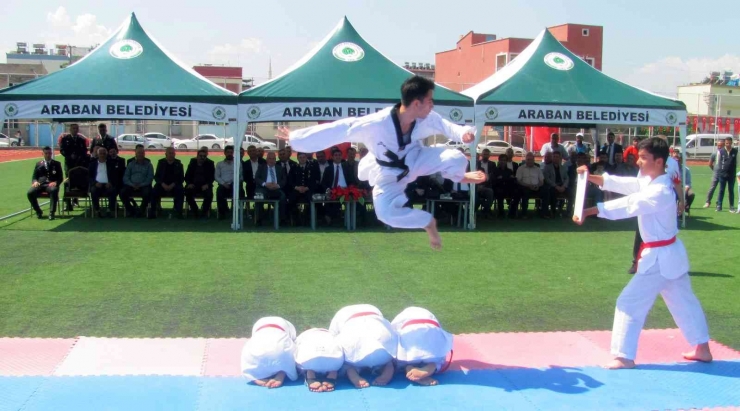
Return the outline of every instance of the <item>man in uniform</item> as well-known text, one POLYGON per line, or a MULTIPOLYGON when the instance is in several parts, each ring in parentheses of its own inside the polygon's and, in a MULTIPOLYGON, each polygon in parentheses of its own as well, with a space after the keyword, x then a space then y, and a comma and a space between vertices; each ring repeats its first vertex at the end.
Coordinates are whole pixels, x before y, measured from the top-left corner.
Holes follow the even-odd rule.
POLYGON ((288 185, 291 189, 288 200, 290 211, 292 216, 297 217, 298 209, 298 203, 302 202, 306 203, 310 203, 312 194, 315 189, 314 179, 312 175, 312 169, 308 163, 306 153, 298 153, 298 164, 291 168, 288 178, 288 185))
POLYGON ((52 159, 52 150, 49 146, 43 148, 43 153, 44 159, 36 164, 32 176, 32 184, 28 191, 27 196, 30 203, 38 218, 43 218, 43 214, 38 204, 38 197, 43 192, 48 193, 51 203, 49 220, 53 220, 58 199, 59 187, 63 180, 61 163, 52 159))
POLYGON ((111 148, 118 148, 117 143, 115 139, 111 136, 107 134, 107 126, 102 123, 98 125, 98 129, 99 135, 93 139, 90 145, 90 156, 96 156, 96 147, 104 147, 110 153, 111 148))
MULTIPOLYGON (((74 123, 70 125, 70 133, 64 134, 60 140, 60 153, 65 159, 64 167, 67 178, 70 170, 76 167, 88 167, 90 161, 90 157, 87 152, 87 143, 86 138, 79 133, 79 128, 78 124, 74 123)), ((72 205, 70 200, 67 200, 66 206, 68 211, 72 211, 72 205)))

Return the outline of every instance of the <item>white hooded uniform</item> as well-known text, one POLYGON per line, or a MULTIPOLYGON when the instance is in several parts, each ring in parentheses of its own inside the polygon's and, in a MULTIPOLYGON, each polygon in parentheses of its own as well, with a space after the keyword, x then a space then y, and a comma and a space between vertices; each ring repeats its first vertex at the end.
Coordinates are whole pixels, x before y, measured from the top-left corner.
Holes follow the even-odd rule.
POLYGON ((290 134, 290 144, 293 149, 300 152, 315 152, 345 142, 363 143, 369 152, 360 162, 358 168, 359 179, 368 182, 373 187, 373 198, 376 214, 379 220, 393 227, 402 228, 424 228, 431 222, 432 216, 425 211, 404 207, 408 200, 404 192, 407 185, 418 177, 441 172, 444 178, 457 182, 464 178, 468 162, 465 156, 457 150, 448 150, 444 147, 424 147, 421 140, 434 135, 444 135, 451 140, 459 142, 466 133, 476 133, 476 128, 469 126, 459 126, 444 119, 437 113, 433 111, 424 119, 417 119, 414 126, 408 135, 402 135, 397 114, 398 105, 360 118, 349 118, 325 124, 293 131, 290 134), (408 169, 404 177, 402 168, 379 164, 379 162, 390 163, 395 159, 402 161, 408 169))
POLYGON ((295 361, 299 369, 303 371, 313 371, 317 373, 326 373, 340 370, 344 362, 344 353, 335 336, 327 329, 314 328, 305 331, 299 335, 296 341, 295 361))
POLYGON ((338 311, 331 322, 330 332, 335 335, 344 353, 345 362, 357 368, 375 368, 386 364, 396 356, 398 345, 398 337, 391 325, 382 315, 379 309, 371 305, 365 304, 359 304, 345 307, 338 311))
POLYGON ((453 346, 453 336, 441 328, 439 321, 431 312, 423 308, 415 307, 409 307, 404 310, 393 319, 392 325, 399 337, 399 342, 397 355, 398 365, 402 367, 409 364, 432 363, 436 364, 436 371, 440 371, 444 365, 448 355, 451 351, 453 346))
POLYGON ((297 379, 297 371, 294 356, 296 348, 295 342, 296 334, 295 327, 288 321, 280 317, 263 317, 254 324, 251 338, 245 345, 242 351, 241 362, 241 369, 248 382, 273 376, 281 371, 285 372, 287 377, 293 381, 297 379))

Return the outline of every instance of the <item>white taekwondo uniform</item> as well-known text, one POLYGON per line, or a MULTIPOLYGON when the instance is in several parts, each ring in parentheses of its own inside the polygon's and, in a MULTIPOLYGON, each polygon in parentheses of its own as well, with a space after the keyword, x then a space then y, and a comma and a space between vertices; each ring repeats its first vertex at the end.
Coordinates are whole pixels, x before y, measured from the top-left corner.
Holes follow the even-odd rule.
POLYGON ((344 361, 344 356, 343 351, 336 337, 328 329, 312 328, 301 333, 296 340, 296 345, 295 358, 298 368, 303 371, 313 371, 319 373, 327 373, 333 371, 338 371, 342 368, 344 361))
POLYGON ((345 307, 339 310, 331 321, 330 332, 335 335, 343 351, 346 363, 357 368, 375 368, 385 365, 396 357, 398 346, 398 337, 391 325, 383 316, 379 309, 369 304, 360 304, 345 307))
POLYGON ((709 342, 708 328, 703 310, 691 287, 688 258, 683 243, 677 237, 677 207, 672 177, 665 173, 653 180, 648 177, 617 177, 605 174, 602 189, 627 196, 597 205, 599 217, 613 220, 637 217, 643 245, 639 254, 637 272, 622 292, 617 301, 613 328, 611 350, 613 355, 634 360, 636 355, 639 335, 656 297, 660 293, 679 328, 691 346, 709 342))
POLYGON ((394 329, 399 336, 399 343, 397 355, 399 369, 408 365, 435 363, 437 373, 443 368, 448 355, 453 349, 453 336, 442 328, 437 318, 429 311, 423 308, 415 307, 408 307, 395 317, 391 323, 394 329))
POLYGON ((263 317, 254 324, 251 337, 242 350, 241 363, 242 372, 248 382, 273 376, 281 371, 285 372, 287 377, 294 382, 297 378, 297 371, 294 357, 296 332, 295 327, 288 321, 279 317, 263 317))
POLYGON ((383 222, 396 228, 425 228, 432 219, 431 214, 417 209, 403 207, 408 200, 404 192, 407 185, 418 177, 441 172, 444 177, 458 183, 464 176, 469 160, 457 150, 449 150, 444 147, 423 147, 421 140, 434 135, 443 135, 454 141, 460 142, 465 133, 475 133, 475 127, 456 125, 444 119, 433 110, 425 119, 417 119, 412 125, 410 133, 402 134, 398 114, 400 104, 360 118, 349 118, 330 123, 297 130, 290 133, 290 144, 293 149, 300 152, 315 152, 345 142, 363 143, 369 152, 359 163, 358 172, 360 180, 368 181, 373 188, 373 198, 376 215, 383 222))

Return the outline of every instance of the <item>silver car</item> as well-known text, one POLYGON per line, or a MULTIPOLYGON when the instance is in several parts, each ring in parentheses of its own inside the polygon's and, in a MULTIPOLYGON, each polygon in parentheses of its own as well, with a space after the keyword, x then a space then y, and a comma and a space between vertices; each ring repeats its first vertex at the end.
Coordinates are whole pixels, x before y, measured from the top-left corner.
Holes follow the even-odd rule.
POLYGON ((0 133, 0 147, 7 147, 11 146, 14 147, 19 146, 20 142, 19 139, 15 138, 8 137, 7 135, 0 133))
POLYGON ((136 146, 140 144, 149 149, 164 148, 162 143, 147 140, 145 137, 139 134, 120 134, 116 139, 119 150, 134 150, 136 146))
POLYGON ((164 134, 155 132, 144 133, 144 138, 151 142, 161 143, 164 148, 171 147, 173 145, 172 140, 170 137, 164 134))

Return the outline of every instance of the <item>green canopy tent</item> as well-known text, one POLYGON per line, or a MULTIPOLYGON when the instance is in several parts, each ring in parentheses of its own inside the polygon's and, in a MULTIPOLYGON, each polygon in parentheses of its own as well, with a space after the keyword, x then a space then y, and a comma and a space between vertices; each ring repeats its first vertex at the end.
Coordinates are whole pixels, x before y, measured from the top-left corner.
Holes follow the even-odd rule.
MULTIPOLYGON (((679 127, 682 147, 685 153, 686 119, 686 106, 680 101, 671 99, 636 88, 612 78, 597 70, 569 51, 547 30, 543 30, 526 49, 509 64, 480 83, 462 92, 475 100, 475 121, 479 136, 485 124, 576 127, 592 129, 592 138, 597 144, 596 127, 610 125, 679 127)), ((471 222, 475 218, 471 212, 471 222)))
POLYGON ((26 83, 0 90, 0 105, 4 108, 0 115, 0 124, 6 119, 16 118, 33 119, 49 119, 56 121, 114 119, 161 120, 231 122, 236 126, 236 94, 217 86, 172 57, 141 27, 133 12, 112 35, 91 53, 76 63, 62 70, 26 83))
MULTIPOLYGON (((326 121, 369 114, 383 109, 400 101, 400 86, 412 73, 396 64, 366 42, 345 16, 320 44, 280 76, 268 82, 241 93, 238 102, 239 131, 236 137, 236 145, 241 144, 248 122, 326 121)), ((438 85, 435 91, 435 110, 449 120, 458 123, 473 123, 473 99, 438 85)), ((241 228, 240 214, 235 209, 233 229, 241 228)), ((235 166, 235 173, 239 172, 235 166)))

